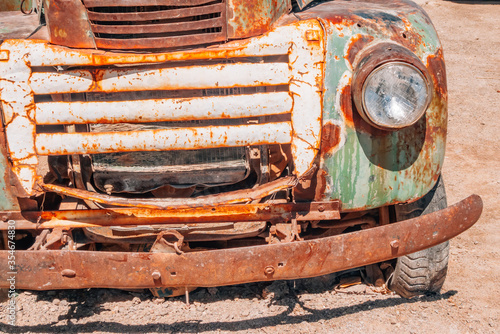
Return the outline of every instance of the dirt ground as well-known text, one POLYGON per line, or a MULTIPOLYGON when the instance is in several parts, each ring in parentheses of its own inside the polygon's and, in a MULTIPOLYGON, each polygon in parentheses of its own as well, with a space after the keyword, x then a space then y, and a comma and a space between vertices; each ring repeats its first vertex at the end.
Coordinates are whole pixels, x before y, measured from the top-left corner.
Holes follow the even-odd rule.
POLYGON ((192 293, 190 306, 186 305, 183 298, 157 299, 148 294, 99 289, 77 291, 21 292, 17 298, 17 328, 4 325, 6 321, 5 302, 0 303, 0 331, 41 333, 50 332, 97 332, 101 333, 150 332, 170 333, 177 332, 320 333, 336 332, 343 333, 382 333, 386 332, 417 333, 500 333, 500 192, 500 32, 500 1, 461 1, 417 0, 431 16, 444 45, 449 85, 449 135, 444 174, 449 204, 453 203, 473 193, 481 195, 486 207, 479 222, 467 232, 452 240, 449 273, 441 295, 406 300, 392 294, 382 294, 363 284, 344 289, 335 289, 324 281, 276 282, 272 284, 253 284, 215 289, 200 289, 192 293))

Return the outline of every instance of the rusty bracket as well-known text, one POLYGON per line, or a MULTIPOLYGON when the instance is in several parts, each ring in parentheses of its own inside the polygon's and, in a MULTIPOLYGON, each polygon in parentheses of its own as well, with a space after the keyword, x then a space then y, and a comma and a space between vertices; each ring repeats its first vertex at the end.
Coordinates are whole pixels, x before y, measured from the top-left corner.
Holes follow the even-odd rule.
MULTIPOLYGON (((17 229, 73 228, 107 226, 145 225, 195 223, 200 224, 204 223, 209 224, 216 223, 262 221, 283 222, 295 219, 299 221, 316 220, 340 220, 340 201, 329 201, 327 202, 271 203, 243 204, 209 205, 203 207, 187 208, 174 208, 162 210, 154 209, 122 208, 91 210, 39 211, 27 211, 14 215, 9 212, 0 212, 0 216, 4 215, 10 219, 15 220, 17 229), (38 220, 41 224, 37 225, 38 220)), ((7 222, 0 222, 0 230, 9 228, 7 222)))
POLYGON ((159 233, 151 249, 154 252, 162 252, 159 250, 166 246, 174 249, 178 255, 185 253, 181 250, 184 240, 184 236, 177 231, 173 230, 166 230, 168 231, 163 231, 159 233), (164 236, 172 236, 178 239, 173 242, 169 242, 164 236))

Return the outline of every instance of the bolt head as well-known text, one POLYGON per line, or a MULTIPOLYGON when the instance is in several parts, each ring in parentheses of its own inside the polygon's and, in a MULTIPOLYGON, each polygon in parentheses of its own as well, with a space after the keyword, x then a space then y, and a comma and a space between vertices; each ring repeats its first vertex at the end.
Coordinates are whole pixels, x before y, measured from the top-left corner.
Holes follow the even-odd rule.
POLYGON ((158 271, 154 271, 152 274, 152 278, 155 280, 159 280, 161 277, 161 273, 158 271))
POLYGON ((390 242, 390 246, 394 249, 396 249, 400 247, 400 243, 399 240, 394 240, 390 242))
POLYGON ((264 270, 264 272, 266 276, 270 276, 274 274, 275 270, 273 266, 267 266, 264 270))
POLYGON ((74 270, 70 269, 65 269, 61 271, 61 275, 64 277, 70 278, 74 278, 76 276, 76 272, 74 270))

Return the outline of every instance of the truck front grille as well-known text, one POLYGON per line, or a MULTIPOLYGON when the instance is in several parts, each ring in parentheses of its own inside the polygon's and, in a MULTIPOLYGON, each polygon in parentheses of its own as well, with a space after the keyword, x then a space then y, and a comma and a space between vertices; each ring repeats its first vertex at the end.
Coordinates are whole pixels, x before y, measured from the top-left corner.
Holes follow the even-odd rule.
MULTIPOLYGON (((322 81, 324 58, 323 31, 317 20, 308 20, 281 27, 263 36, 211 48, 159 53, 117 53, 94 50, 75 50, 31 40, 3 42, 0 47, 0 101, 9 156, 13 172, 26 192, 30 197, 39 193, 38 183, 43 181, 38 169, 40 159, 45 156, 76 155, 93 155, 144 152, 174 152, 164 154, 178 157, 177 166, 185 165, 182 161, 186 155, 178 152, 203 152, 202 161, 215 156, 221 158, 221 152, 232 152, 229 161, 241 164, 246 160, 239 158, 244 148, 265 145, 290 145, 293 159, 293 172, 301 176, 312 167, 320 147, 322 112, 322 81), (97 131, 97 124, 102 128, 112 126, 113 130, 97 131), (137 125, 141 124, 141 128, 127 128, 128 124, 137 125), (82 130, 91 126, 94 131, 82 130)), ((111 0, 85 0, 87 7, 94 8, 96 3, 109 4, 111 0)), ((138 0, 136 5, 145 5, 146 0, 138 0)))
POLYGON ((225 0, 142 0, 138 1, 122 0, 84 0, 92 30, 94 34, 97 47, 107 49, 155 49, 199 45, 207 44, 226 40, 226 5, 225 0))

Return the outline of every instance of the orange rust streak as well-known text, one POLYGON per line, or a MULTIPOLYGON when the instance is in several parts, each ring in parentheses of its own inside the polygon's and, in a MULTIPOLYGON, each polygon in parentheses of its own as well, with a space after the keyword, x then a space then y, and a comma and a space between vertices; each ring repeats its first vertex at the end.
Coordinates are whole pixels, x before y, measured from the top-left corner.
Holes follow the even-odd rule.
POLYGON ((322 129, 321 154, 322 155, 330 153, 339 145, 340 141, 340 127, 330 122, 328 122, 323 125, 322 129))

